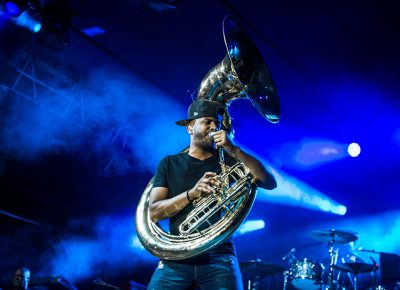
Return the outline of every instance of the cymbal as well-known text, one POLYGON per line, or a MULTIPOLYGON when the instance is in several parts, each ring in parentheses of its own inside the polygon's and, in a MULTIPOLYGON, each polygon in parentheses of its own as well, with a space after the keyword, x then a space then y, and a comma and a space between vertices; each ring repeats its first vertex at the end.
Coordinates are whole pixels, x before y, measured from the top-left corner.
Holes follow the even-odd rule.
POLYGON ((357 234, 356 232, 337 230, 332 229, 330 230, 315 230, 310 233, 310 237, 318 241, 325 242, 329 242, 333 240, 336 243, 348 243, 354 241, 358 239, 357 234))
POLYGON ((362 273, 366 273, 374 271, 376 266, 374 264, 370 264, 357 262, 355 263, 346 263, 339 265, 334 265, 333 268, 338 270, 341 271, 348 272, 352 273, 356 275, 362 273))
POLYGON ((260 260, 248 260, 250 261, 245 261, 239 262, 240 268, 242 272, 253 273, 253 274, 264 275, 270 275, 274 274, 283 273, 285 269, 284 267, 280 265, 263 262, 260 260))

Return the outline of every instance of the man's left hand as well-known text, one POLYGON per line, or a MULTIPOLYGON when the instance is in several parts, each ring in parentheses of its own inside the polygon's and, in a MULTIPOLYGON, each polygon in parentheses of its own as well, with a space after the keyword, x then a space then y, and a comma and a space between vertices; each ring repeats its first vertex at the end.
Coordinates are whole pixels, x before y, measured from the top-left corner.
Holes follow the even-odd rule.
POLYGON ((228 133, 227 132, 223 130, 218 130, 220 131, 216 131, 214 136, 213 138, 217 148, 223 148, 228 152, 234 154, 237 150, 239 147, 236 146, 229 137, 228 133))

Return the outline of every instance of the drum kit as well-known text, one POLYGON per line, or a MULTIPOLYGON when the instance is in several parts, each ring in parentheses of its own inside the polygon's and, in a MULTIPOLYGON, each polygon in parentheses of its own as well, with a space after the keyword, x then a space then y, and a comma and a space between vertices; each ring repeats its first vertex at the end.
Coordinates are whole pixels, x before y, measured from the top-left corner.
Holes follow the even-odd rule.
POLYGON ((329 257, 326 261, 325 265, 307 258, 301 259, 296 258, 294 254, 295 248, 291 249, 281 260, 288 260, 288 268, 283 266, 264 262, 260 260, 256 260, 240 262, 240 267, 242 272, 251 274, 251 279, 248 280, 247 289, 252 290, 262 289, 260 286, 260 279, 264 276, 279 274, 283 274, 284 279, 283 286, 283 290, 294 289, 315 290, 313 289, 334 290, 361 289, 358 283, 358 274, 370 273, 373 278, 372 286, 367 289, 376 290, 385 290, 384 287, 378 284, 377 273, 379 266, 372 258, 372 264, 360 262, 345 262, 342 257, 343 263, 338 263, 338 249, 335 249, 336 244, 345 244, 356 241, 358 238, 355 232, 339 230, 330 229, 332 230, 317 230, 310 232, 309 236, 316 241, 327 243, 329 257), (351 278, 350 283, 345 284, 340 282, 340 274, 345 274, 351 278))

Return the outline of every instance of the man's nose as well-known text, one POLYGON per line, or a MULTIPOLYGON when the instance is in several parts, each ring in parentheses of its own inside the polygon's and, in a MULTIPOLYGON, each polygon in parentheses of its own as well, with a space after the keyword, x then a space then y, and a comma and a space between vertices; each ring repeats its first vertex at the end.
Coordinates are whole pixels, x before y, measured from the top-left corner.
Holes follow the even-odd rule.
POLYGON ((211 129, 216 130, 218 128, 217 121, 213 121, 212 123, 211 121, 210 127, 211 129))

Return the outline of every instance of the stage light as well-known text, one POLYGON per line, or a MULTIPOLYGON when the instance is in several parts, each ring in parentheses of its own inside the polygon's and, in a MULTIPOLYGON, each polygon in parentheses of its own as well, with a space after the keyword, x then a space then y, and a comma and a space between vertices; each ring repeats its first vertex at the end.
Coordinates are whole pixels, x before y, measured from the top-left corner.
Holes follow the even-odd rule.
POLYGON ((21 13, 21 9, 19 5, 17 3, 13 2, 5 2, 4 5, 4 12, 11 17, 18 17, 21 13))
POLYGON ((34 33, 38 33, 42 28, 41 17, 38 11, 34 5, 30 3, 26 3, 19 1, 8 1, 3 3, 2 8, 5 14, 9 16, 10 21, 11 21, 17 25, 25 28, 29 30, 34 33))
POLYGON ((355 143, 351 143, 348 147, 347 151, 348 153, 351 157, 355 157, 359 156, 360 152, 361 152, 361 148, 360 148, 359 144, 355 143))
POLYGON ((295 206, 316 210, 333 213, 333 214, 342 215, 346 214, 348 208, 335 201, 309 185, 293 177, 281 172, 271 169, 277 181, 278 187, 271 191, 260 188, 258 188, 258 192, 257 199, 265 201, 275 203, 285 204, 295 206))
POLYGON ((33 33, 37 33, 41 30, 42 26, 40 16, 38 12, 33 8, 28 8, 28 9, 21 13, 14 21, 18 26, 24 27, 28 29, 33 33))
POLYGON ((345 215, 347 212, 347 207, 342 205, 339 205, 335 207, 333 211, 335 213, 341 215, 345 215))
POLYGON ((106 31, 100 27, 98 26, 94 26, 85 29, 81 29, 83 30, 81 31, 90 37, 94 37, 98 35, 106 33, 106 31))
POLYGON ((256 230, 263 229, 265 226, 265 222, 262 220, 249 220, 247 221, 241 225, 235 234, 236 236, 251 232, 256 230))
POLYGON ((347 211, 346 207, 333 200, 316 189, 305 183, 283 172, 279 172, 271 167, 270 168, 279 186, 273 190, 266 190, 262 188, 258 188, 258 192, 257 199, 269 202, 284 204, 328 212, 339 215, 344 215, 347 211))
POLYGON ((245 147, 241 146, 245 151, 251 154, 261 161, 262 164, 266 166, 276 179, 277 184, 277 188, 271 190, 267 190, 260 187, 257 190, 257 200, 264 201, 272 203, 289 205, 327 212, 339 215, 345 215, 348 209, 343 205, 337 202, 313 187, 292 176, 274 168, 264 159, 245 147))
POLYGON ((292 166, 299 168, 307 169, 314 168, 323 164, 329 163, 346 157, 346 144, 341 144, 335 141, 331 140, 315 139, 305 138, 298 143, 294 148, 294 155, 293 159, 294 163, 292 166))

